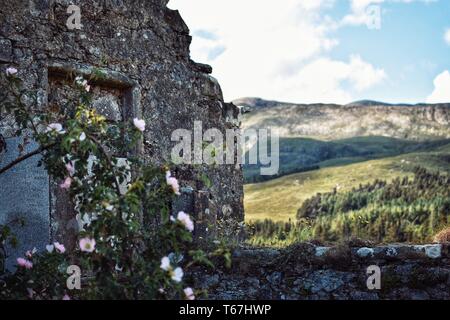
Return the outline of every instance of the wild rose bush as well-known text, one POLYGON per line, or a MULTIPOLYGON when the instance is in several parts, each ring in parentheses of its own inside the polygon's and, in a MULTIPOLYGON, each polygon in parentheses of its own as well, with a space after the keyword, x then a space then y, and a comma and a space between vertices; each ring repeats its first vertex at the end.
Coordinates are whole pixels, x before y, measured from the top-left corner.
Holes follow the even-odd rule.
MULTIPOLYGON (((180 194, 178 180, 173 176, 168 167, 158 168, 148 166, 134 153, 145 129, 145 120, 135 118, 129 123, 111 123, 91 108, 90 83, 94 78, 85 79, 79 76, 74 79, 74 86, 79 90, 79 100, 70 105, 62 106, 56 111, 43 111, 38 108, 36 94, 23 89, 23 85, 14 68, 8 68, 1 80, 8 88, 0 99, 1 103, 0 114, 13 115, 17 136, 27 136, 24 143, 33 138, 41 147, 35 152, 42 155, 42 163, 54 180, 59 181, 59 187, 68 193, 73 202, 80 225, 77 248, 69 253, 62 244, 55 242, 40 252, 32 249, 17 260, 17 270, 14 274, 4 276, 0 283, 0 298, 53 299, 195 299, 195 291, 183 283, 190 267, 199 262, 212 267, 210 258, 224 254, 229 258, 229 253, 224 248, 215 248, 209 253, 192 249, 192 234, 195 225, 188 213, 181 212, 172 216, 170 202, 180 194), (70 291, 67 287, 67 268, 71 265, 78 265, 82 272, 82 289, 70 291), (120 162, 116 155, 126 155, 126 163, 120 162)), ((101 76, 100 72, 95 72, 95 77, 101 76)))

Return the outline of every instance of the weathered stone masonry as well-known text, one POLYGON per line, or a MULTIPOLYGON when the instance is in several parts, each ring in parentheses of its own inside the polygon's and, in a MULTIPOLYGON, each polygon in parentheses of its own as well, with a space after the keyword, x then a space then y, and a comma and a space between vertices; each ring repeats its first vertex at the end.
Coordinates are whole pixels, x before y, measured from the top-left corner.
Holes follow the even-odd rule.
POLYGON ((450 245, 437 244, 421 246, 403 245, 391 245, 376 247, 353 247, 347 246, 321 247, 308 243, 302 243, 283 250, 271 249, 241 248, 234 252, 232 269, 221 268, 210 275, 206 270, 199 270, 192 278, 193 287, 206 289, 209 294, 208 299, 237 300, 241 299, 288 300, 450 300, 450 245), (380 289, 368 288, 367 281, 370 276, 367 271, 370 266, 378 266, 380 273, 380 289))
MULTIPOLYGON (((195 121, 202 121, 204 130, 217 128, 224 132, 228 128, 238 128, 238 110, 234 105, 224 103, 220 86, 210 74, 212 70, 209 66, 193 62, 189 56, 189 47, 191 40, 188 29, 178 12, 166 8, 168 0, 90 0, 86 1, 44 0, 0 0, 0 67, 3 71, 8 66, 16 66, 27 87, 37 90, 40 107, 47 108, 70 98, 71 89, 64 79, 68 74, 89 74, 96 67, 105 72, 106 81, 93 84, 95 106, 112 121, 124 121, 138 115, 146 119, 147 127, 142 147, 142 157, 154 164, 169 163, 171 149, 174 144, 171 140, 171 133, 177 129, 193 130, 195 121), (70 30, 65 26, 69 15, 66 11, 70 3, 81 7, 81 30, 70 30)), ((0 178, 0 224, 16 216, 25 215, 33 221, 18 235, 33 235, 18 249, 19 253, 33 245, 42 247, 52 239, 69 242, 64 236, 76 229, 73 213, 67 206, 64 196, 55 191, 54 182, 45 177, 45 172, 33 169, 39 158, 35 157, 0 178), (21 192, 19 184, 14 192, 11 181, 21 174, 25 176, 22 186, 29 185, 26 193, 21 192), (33 198, 41 201, 28 201, 33 198)), ((171 173, 181 180, 184 192, 183 199, 173 207, 190 209, 197 221, 197 238, 207 234, 214 235, 218 221, 227 220, 237 223, 243 221, 243 196, 241 168, 234 166, 181 166, 171 173), (205 186, 201 176, 207 176, 211 182, 210 186, 205 186)), ((8 153, 19 143, 11 138, 11 133, 3 126, 0 132, 8 140, 8 153)), ((12 154, 0 156, 0 165, 6 163, 12 154)))
MULTIPOLYGON (((149 163, 160 164, 168 162, 173 143, 169 140, 174 129, 193 129, 195 121, 202 121, 204 130, 215 128, 222 130, 238 127, 238 109, 232 105, 224 103, 220 87, 215 79, 210 76, 211 67, 191 61, 189 57, 190 38, 188 29, 177 12, 166 8, 168 0, 92 0, 76 1, 54 0, 0 0, 0 73, 10 66, 18 67, 20 76, 28 87, 38 91, 38 101, 41 108, 50 108, 68 101, 73 93, 67 78, 75 74, 89 76, 96 67, 105 72, 106 78, 92 84, 95 108, 111 121, 126 121, 135 116, 143 117, 148 123, 140 153, 149 163), (80 5, 82 29, 70 31, 65 24, 68 17, 66 10, 69 4, 80 5)), ((208 270, 198 269, 189 279, 194 287, 208 289, 212 299, 450 299, 449 245, 416 247, 412 246, 393 246, 373 248, 333 248, 317 247, 311 244, 300 244, 284 250, 246 248, 234 250, 232 270, 224 268, 209 275, 208 270), (368 292, 366 270, 369 265, 378 265, 382 270, 381 290, 368 292)), ((27 226, 15 230, 22 241, 15 254, 19 255, 35 246, 42 250, 51 240, 59 240, 70 246, 77 224, 65 194, 61 193, 42 168, 37 168, 39 157, 33 157, 0 177, 0 224, 10 221, 17 217, 25 217, 27 226)), ((243 221, 243 197, 241 168, 233 166, 180 166, 172 173, 182 181, 183 195, 173 207, 173 211, 182 210, 194 214, 197 222, 196 237, 215 234, 219 228, 229 237, 238 235, 232 228, 243 221), (211 185, 205 187, 204 174, 211 180, 211 185)), ((6 138, 9 151, 0 153, 0 166, 16 158, 19 138, 13 138, 11 130, 5 125, 9 118, 4 115, 0 118, 0 134, 6 138)), ((31 142, 25 151, 30 151, 37 146, 31 142)))

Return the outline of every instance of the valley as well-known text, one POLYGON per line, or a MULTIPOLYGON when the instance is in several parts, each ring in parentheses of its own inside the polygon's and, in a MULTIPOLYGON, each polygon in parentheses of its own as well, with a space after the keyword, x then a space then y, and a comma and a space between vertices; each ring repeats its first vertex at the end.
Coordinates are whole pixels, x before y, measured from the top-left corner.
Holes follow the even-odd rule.
MULTIPOLYGON (((295 105, 255 99, 237 101, 246 112, 243 117, 243 128, 258 128, 266 126, 280 130, 280 171, 278 177, 259 177, 259 165, 248 165, 244 167, 244 176, 246 183, 244 190, 244 201, 247 224, 263 226, 262 221, 267 220, 266 224, 281 223, 294 225, 298 222, 297 213, 304 203, 318 194, 334 193, 343 194, 352 192, 360 186, 370 184, 380 179, 389 183, 398 178, 408 177, 413 180, 415 170, 420 167, 430 172, 439 172, 443 174, 450 174, 450 105, 437 105, 395 106, 382 103, 366 101, 343 106, 331 105, 295 105)), ((314 236, 309 230, 305 229, 295 233, 296 240, 305 240, 314 236)), ((266 239, 260 243, 253 240, 253 244, 266 244, 266 239)), ((277 245, 274 240, 270 245, 277 245)), ((321 219, 326 219, 326 213, 321 219)))

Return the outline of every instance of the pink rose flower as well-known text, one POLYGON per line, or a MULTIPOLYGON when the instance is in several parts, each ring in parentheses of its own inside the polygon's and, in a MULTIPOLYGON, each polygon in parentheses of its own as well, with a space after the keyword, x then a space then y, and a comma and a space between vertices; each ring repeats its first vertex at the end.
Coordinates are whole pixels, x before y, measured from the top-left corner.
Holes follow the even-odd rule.
POLYGON ((17 264, 21 267, 25 268, 26 269, 31 269, 33 266, 32 262, 29 261, 23 258, 18 258, 17 260, 17 264))
POLYGON ((187 300, 195 300, 195 297, 194 292, 192 288, 189 287, 184 289, 184 293, 186 297, 187 300))
POLYGON ((81 251, 91 253, 95 250, 96 243, 95 239, 91 239, 87 237, 86 238, 80 239, 79 244, 81 251))
POLYGON ((145 130, 146 125, 145 120, 137 119, 139 118, 134 118, 133 121, 134 126, 139 130, 139 131, 144 132, 145 130))
POLYGON ((65 253, 66 250, 63 244, 58 243, 60 242, 56 242, 55 241, 54 246, 57 251, 58 252, 62 254, 65 253))
POLYGON ((59 185, 61 189, 66 190, 70 189, 72 182, 72 178, 70 177, 68 177, 59 185))

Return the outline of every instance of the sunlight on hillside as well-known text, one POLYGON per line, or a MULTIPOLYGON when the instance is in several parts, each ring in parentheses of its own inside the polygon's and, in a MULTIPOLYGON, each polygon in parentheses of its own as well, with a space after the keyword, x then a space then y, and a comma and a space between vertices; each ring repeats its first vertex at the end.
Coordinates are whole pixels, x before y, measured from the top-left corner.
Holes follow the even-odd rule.
POLYGON ((417 165, 433 170, 449 171, 448 158, 450 151, 450 145, 438 148, 435 152, 421 153, 413 153, 399 156, 336 167, 330 167, 319 170, 286 176, 275 180, 257 184, 250 184, 245 186, 245 201, 244 199, 246 221, 269 219, 276 221, 283 221, 294 220, 298 209, 304 201, 317 193, 331 192, 335 187, 339 191, 346 191, 365 183, 372 182, 376 179, 391 180, 396 177, 405 175, 412 176, 412 170, 417 165))

